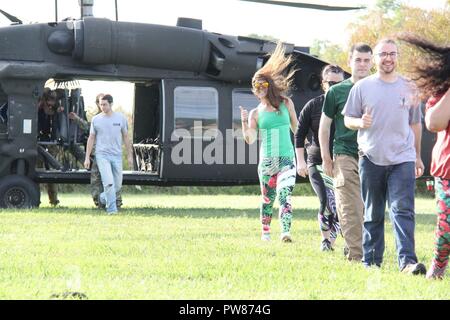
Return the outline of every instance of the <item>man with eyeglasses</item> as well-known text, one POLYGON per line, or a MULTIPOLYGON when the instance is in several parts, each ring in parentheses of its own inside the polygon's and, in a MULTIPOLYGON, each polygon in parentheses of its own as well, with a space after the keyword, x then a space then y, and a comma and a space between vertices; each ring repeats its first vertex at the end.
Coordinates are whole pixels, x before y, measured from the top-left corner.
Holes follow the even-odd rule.
MULTIPOLYGON (((321 251, 333 251, 333 245, 340 231, 339 223, 336 212, 332 178, 323 173, 320 147, 318 135, 320 121, 324 99, 324 94, 321 95, 307 102, 300 114, 298 120, 298 125, 295 136, 295 141, 297 160, 297 173, 303 177, 309 176, 310 183, 319 198, 320 204, 318 215, 319 224, 322 236, 321 251), (308 140, 306 144, 307 156, 306 163, 304 154, 306 138, 308 140)), ((326 65, 322 71, 322 88, 326 94, 330 87, 344 80, 344 72, 338 65, 326 65)))
POLYGON ((349 261, 362 261, 362 240, 363 206, 360 191, 360 183, 358 171, 358 149, 356 132, 345 127, 344 118, 341 113, 347 100, 350 90, 356 82, 368 76, 372 65, 372 48, 363 42, 353 45, 349 53, 349 63, 352 73, 351 77, 330 88, 325 97, 319 130, 319 137, 323 162, 323 170, 325 174, 333 178, 336 204, 341 230, 345 241, 344 254, 349 261), (333 145, 333 159, 330 154, 329 145, 330 129, 333 121, 335 126, 333 145))
POLYGON ((375 48, 375 59, 377 73, 357 83, 352 89, 343 111, 346 126, 353 130, 358 130, 358 141, 360 152, 359 166, 361 182, 361 191, 365 206, 365 215, 363 233, 363 262, 366 267, 374 266, 381 267, 385 247, 384 236, 384 222, 386 201, 388 202, 390 216, 393 226, 399 267, 402 272, 410 274, 426 274, 425 265, 418 262, 415 252, 414 234, 415 224, 414 198, 415 188, 415 179, 423 174, 424 166, 420 156, 421 129, 421 113, 416 92, 412 82, 397 74, 398 56, 398 48, 394 40, 384 39, 379 42, 375 48))

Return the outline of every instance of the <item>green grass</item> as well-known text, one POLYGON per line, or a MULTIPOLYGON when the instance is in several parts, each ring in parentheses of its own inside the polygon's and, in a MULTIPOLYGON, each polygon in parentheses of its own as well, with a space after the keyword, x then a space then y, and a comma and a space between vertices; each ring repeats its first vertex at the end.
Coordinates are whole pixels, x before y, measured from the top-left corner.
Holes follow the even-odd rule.
MULTIPOLYGON (((107 216, 104 212, 94 209, 88 195, 60 195, 62 207, 52 209, 44 203, 40 209, 24 211, 2 210, 0 214, 0 299, 49 299, 51 295, 71 291, 83 292, 90 299, 448 299, 449 276, 442 281, 429 281, 424 278, 404 275, 398 272, 391 224, 387 219, 385 260, 381 270, 373 269, 366 270, 360 264, 347 262, 342 255, 343 240, 339 238, 334 253, 319 252, 320 237, 316 215, 318 200, 313 197, 294 196, 293 244, 284 244, 278 241, 279 231, 278 218, 273 221, 273 242, 261 243, 258 207, 260 197, 240 195, 124 195, 124 209, 116 216, 107 216)), ((435 223, 434 203, 433 199, 417 199, 416 247, 418 258, 428 266, 432 255, 435 223)))

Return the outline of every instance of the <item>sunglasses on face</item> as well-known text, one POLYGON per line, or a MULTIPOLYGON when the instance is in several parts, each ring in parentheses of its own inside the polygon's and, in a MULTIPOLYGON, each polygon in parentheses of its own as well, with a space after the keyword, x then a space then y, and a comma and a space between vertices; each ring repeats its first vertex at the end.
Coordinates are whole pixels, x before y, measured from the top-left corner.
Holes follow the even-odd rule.
POLYGON ((269 83, 267 81, 265 82, 256 82, 253 84, 253 88, 256 90, 258 90, 262 88, 267 89, 269 87, 269 83))

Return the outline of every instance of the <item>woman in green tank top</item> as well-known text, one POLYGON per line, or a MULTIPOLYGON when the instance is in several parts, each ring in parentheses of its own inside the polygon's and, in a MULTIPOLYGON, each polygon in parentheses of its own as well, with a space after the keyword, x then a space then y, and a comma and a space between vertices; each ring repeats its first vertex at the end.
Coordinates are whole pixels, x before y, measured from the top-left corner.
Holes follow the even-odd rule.
POLYGON ((244 139, 250 144, 255 142, 259 133, 261 139, 260 156, 258 171, 261 187, 262 201, 260 209, 260 214, 262 226, 262 240, 266 241, 270 240, 270 228, 273 204, 277 195, 280 203, 279 216, 281 227, 281 241, 290 243, 292 239, 290 232, 292 217, 291 195, 296 181, 295 154, 291 138, 291 130, 294 134, 297 126, 297 118, 293 102, 286 96, 291 86, 293 76, 296 70, 290 70, 287 76, 283 75, 283 71, 289 67, 292 61, 292 56, 286 57, 283 44, 279 43, 267 63, 259 70, 255 74, 252 80, 253 92, 260 101, 258 107, 249 112, 241 107, 241 115, 244 139))

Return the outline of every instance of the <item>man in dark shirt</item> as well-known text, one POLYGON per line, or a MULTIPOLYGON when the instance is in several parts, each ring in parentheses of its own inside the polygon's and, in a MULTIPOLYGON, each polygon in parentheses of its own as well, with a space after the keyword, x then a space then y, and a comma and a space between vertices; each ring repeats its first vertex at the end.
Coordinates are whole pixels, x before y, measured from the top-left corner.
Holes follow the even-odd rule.
MULTIPOLYGON (((333 244, 340 230, 336 212, 332 178, 324 174, 322 168, 322 161, 318 135, 320 121, 324 99, 324 93, 308 102, 302 110, 299 117, 298 126, 295 137, 297 161, 297 171, 300 176, 305 177, 309 174, 309 179, 312 186, 320 201, 320 206, 318 216, 322 238, 321 251, 328 251, 333 250, 333 244), (307 162, 304 158, 305 141, 309 133, 312 133, 306 146, 307 154, 307 162)), ((333 65, 326 65, 322 72, 322 86, 325 93, 333 85, 344 80, 344 72, 339 66, 333 65)))
MULTIPOLYGON (((57 116, 57 104, 56 93, 46 88, 43 95, 39 100, 38 105, 38 137, 39 141, 51 141, 55 139, 55 135, 57 116)), ((54 206, 58 205, 60 201, 58 199, 58 189, 56 184, 48 183, 46 186, 50 204, 54 206)), ((46 148, 49 153, 55 157, 58 152, 58 146, 54 145, 47 145, 46 148)), ((50 166, 41 159, 38 159, 37 167, 44 167, 48 170, 50 166)))

